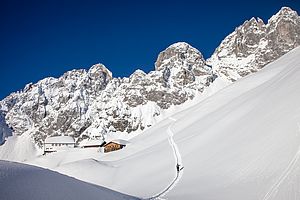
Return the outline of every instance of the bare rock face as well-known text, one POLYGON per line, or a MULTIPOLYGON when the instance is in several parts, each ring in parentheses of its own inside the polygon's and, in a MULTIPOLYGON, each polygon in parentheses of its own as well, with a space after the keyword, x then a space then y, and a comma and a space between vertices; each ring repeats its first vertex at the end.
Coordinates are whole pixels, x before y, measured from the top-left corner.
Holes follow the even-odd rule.
POLYGON ((0 145, 4 143, 5 139, 6 138, 12 135, 12 131, 8 126, 6 123, 3 111, 0 111, 0 145))
POLYGON ((177 67, 185 68, 190 70, 195 69, 202 69, 205 65, 205 61, 201 53, 196 49, 188 44, 184 42, 179 42, 170 46, 159 54, 157 60, 155 64, 155 70, 159 71, 165 69, 166 67, 171 68, 179 68, 177 67))
POLYGON ((257 71, 269 63, 275 60, 284 54, 300 45, 300 18, 296 12, 284 6, 280 11, 269 19, 266 25, 261 19, 257 18, 258 19, 253 18, 240 26, 232 33, 223 40, 210 59, 208 59, 208 63, 213 66, 214 72, 223 77, 231 81, 234 81, 240 78, 257 71))
POLYGON ((196 77, 203 76, 212 76, 211 68, 205 65, 205 61, 201 53, 196 49, 188 44, 184 42, 179 42, 172 45, 162 52, 159 55, 155 64, 156 71, 163 71, 163 75, 164 80, 169 81, 171 78, 171 83, 179 86, 183 86, 191 84, 196 81, 196 77))
POLYGON ((69 71, 57 79, 55 78, 46 78, 35 84, 28 84, 23 91, 12 94, 1 101, 1 105, 6 108, 7 112, 5 117, 6 121, 13 130, 15 134, 20 135, 28 130, 32 130, 32 134, 37 143, 41 145, 44 138, 50 135, 67 134, 79 137, 84 130, 89 127, 91 123, 88 112, 90 105, 105 88, 112 78, 110 73, 102 64, 98 64, 91 67, 91 68, 88 72, 84 70, 75 70, 69 71))
POLYGON ((135 71, 129 78, 125 78, 121 81, 119 86, 116 90, 114 95, 118 98, 118 105, 124 110, 128 110, 125 113, 115 112, 118 119, 119 117, 118 123, 110 123, 112 130, 129 132, 137 130, 141 130, 154 124, 155 122, 154 118, 160 114, 162 109, 167 109, 173 106, 180 105, 190 99, 193 99, 196 94, 201 92, 213 81, 213 76, 210 68, 206 66, 203 57, 199 51, 186 43, 180 42, 172 45, 159 54, 156 64, 155 69, 147 74, 140 70, 135 71))
POLYGON ((21 135, 26 131, 30 131, 32 136, 38 145, 42 146, 42 141, 48 136, 65 134, 74 136, 78 142, 85 138, 97 136, 101 137, 112 132, 129 133, 149 127, 155 123, 155 116, 160 115, 162 109, 167 109, 173 105, 179 105, 194 97, 196 93, 203 91, 212 80, 211 69, 204 64, 205 62, 200 52, 186 43, 176 43, 168 48, 160 54, 157 62, 162 64, 156 66, 156 70, 147 74, 140 70, 135 71, 129 78, 113 78, 111 73, 104 65, 100 64, 93 65, 88 71, 84 70, 75 70, 69 71, 58 78, 46 78, 34 84, 29 84, 20 92, 14 93, 7 97, 1 101, 1 106, 6 108, 7 112, 4 119, 13 130, 14 134, 21 135))
POLYGON ((173 106, 181 105, 204 91, 218 78, 233 81, 259 70, 266 65, 300 44, 300 19, 296 12, 288 8, 284 7, 265 24, 262 20, 253 18, 240 26, 232 33, 223 40, 210 59, 206 62, 199 51, 185 42, 179 42, 170 46, 160 53, 155 64, 155 70, 147 73, 137 69, 129 78, 113 78, 111 72, 102 64, 93 65, 89 70, 70 70, 58 78, 46 78, 34 84, 30 83, 21 91, 11 94, 0 102, 0 144, 6 136, 13 134, 20 135, 25 133, 31 135, 38 145, 42 146, 42 142, 47 136, 60 135, 64 134, 74 136, 78 144, 83 139, 93 137, 102 137, 111 133, 128 134, 132 132, 144 130, 156 123, 156 117, 160 115, 164 109, 168 109, 173 106))
POLYGON ((156 70, 146 74, 139 70, 132 75, 129 82, 126 86, 126 92, 124 101, 133 106, 144 104, 148 102, 156 102, 159 107, 165 109, 169 108, 172 105, 179 105, 190 99, 192 99, 197 91, 203 91, 204 87, 209 85, 213 77, 211 69, 205 65, 205 61, 202 55, 199 51, 188 44, 183 42, 179 42, 170 46, 160 53, 155 64, 155 68, 156 70), (136 88, 138 88, 138 92, 136 92, 136 88), (190 88, 192 92, 188 91, 190 88))

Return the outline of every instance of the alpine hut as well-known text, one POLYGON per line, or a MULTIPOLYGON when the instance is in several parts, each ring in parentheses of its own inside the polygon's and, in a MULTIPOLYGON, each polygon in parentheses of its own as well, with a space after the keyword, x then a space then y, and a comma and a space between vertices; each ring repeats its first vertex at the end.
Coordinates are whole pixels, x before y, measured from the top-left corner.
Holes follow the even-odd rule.
POLYGON ((55 152, 59 150, 65 149, 68 148, 74 148, 75 146, 75 142, 73 137, 69 136, 53 136, 51 137, 47 137, 44 142, 44 153, 55 152))
POLYGON ((119 150, 123 148, 128 144, 129 144, 129 142, 125 140, 119 139, 115 139, 117 140, 112 140, 108 142, 103 143, 100 148, 100 151, 103 153, 107 153, 113 151, 119 150))

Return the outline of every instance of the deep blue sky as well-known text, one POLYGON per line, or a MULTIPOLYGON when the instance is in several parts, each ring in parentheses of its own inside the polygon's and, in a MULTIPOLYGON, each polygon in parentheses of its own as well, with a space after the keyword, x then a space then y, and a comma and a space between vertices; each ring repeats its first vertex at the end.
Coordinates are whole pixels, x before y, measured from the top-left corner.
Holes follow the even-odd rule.
POLYGON ((105 64, 113 73, 115 77, 129 76, 134 70, 140 68, 147 72, 154 69, 154 63, 157 57, 158 53, 174 42, 184 41, 189 43, 201 51, 205 58, 209 57, 225 36, 232 32, 234 28, 253 16, 262 18, 265 22, 283 6, 289 6, 300 13, 300 3, 296 0, 290 0, 282 1, 278 0, 268 1, 263 0, 239 1, 205 1, 177 0, 121 1, 108 0, 104 1, 78 0, 39 0, 35 1, 27 0, 18 1, 12 0, 5 1, 0 0, 0 65, 1 69, 0 84, 0 100, 12 92, 22 89, 26 83, 35 82, 43 78, 50 76, 58 77, 68 70, 82 68, 88 69, 91 65, 99 62, 105 64))

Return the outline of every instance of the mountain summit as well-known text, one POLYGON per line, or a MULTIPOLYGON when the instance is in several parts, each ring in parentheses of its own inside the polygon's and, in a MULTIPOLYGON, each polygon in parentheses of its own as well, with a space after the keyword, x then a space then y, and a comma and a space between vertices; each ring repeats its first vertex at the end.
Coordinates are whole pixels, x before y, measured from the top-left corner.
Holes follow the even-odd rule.
POLYGON ((154 124, 160 119, 165 111, 175 106, 181 105, 210 88, 217 79, 220 83, 231 82, 259 70, 269 63, 296 47, 300 45, 300 18, 296 12, 284 6, 280 11, 269 19, 267 25, 260 19, 253 18, 245 22, 223 40, 212 56, 206 62, 199 50, 184 42, 179 42, 170 46, 160 53, 155 63, 155 70, 147 73, 137 69, 129 78, 114 78, 109 70, 102 64, 93 65, 89 70, 70 70, 57 79, 51 77, 26 85, 22 91, 11 94, 0 102, 0 109, 2 118, 3 130, 0 134, 0 145, 6 135, 11 135, 10 127, 15 135, 29 134, 40 147, 47 136, 66 134, 75 137, 77 143, 92 137, 103 137, 108 134, 118 133, 120 134, 137 133, 154 124))
POLYGON ((213 66, 214 71, 219 75, 233 81, 257 71, 263 67, 299 45, 300 43, 300 18, 297 13, 297 12, 287 7, 283 7, 280 11, 269 19, 267 25, 259 18, 252 18, 248 21, 246 21, 233 32, 224 39, 208 61, 209 64, 213 66))

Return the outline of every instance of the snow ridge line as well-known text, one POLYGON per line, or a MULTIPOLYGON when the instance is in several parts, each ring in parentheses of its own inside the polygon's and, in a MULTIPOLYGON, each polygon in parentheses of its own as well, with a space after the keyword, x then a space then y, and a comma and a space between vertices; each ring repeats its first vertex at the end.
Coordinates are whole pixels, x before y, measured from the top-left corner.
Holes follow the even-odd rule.
POLYGON ((267 200, 271 198, 273 196, 278 192, 279 187, 282 183, 288 176, 294 168, 300 157, 300 148, 299 146, 298 150, 295 155, 290 162, 287 167, 283 172, 279 178, 266 194, 263 199, 263 200, 267 200))
POLYGON ((178 169, 176 169, 176 175, 175 179, 169 184, 169 186, 155 196, 149 198, 148 200, 162 200, 164 199, 160 198, 164 196, 175 187, 180 180, 183 174, 183 165, 181 155, 178 148, 177 144, 174 142, 173 138, 174 134, 172 130, 171 129, 172 125, 177 121, 175 118, 169 117, 169 119, 173 121, 168 127, 167 132, 169 137, 168 138, 169 144, 171 145, 176 163, 176 168, 178 167, 178 169))

